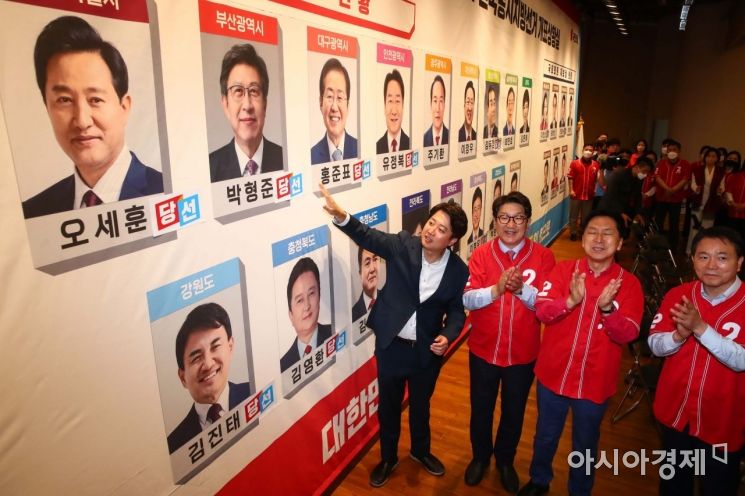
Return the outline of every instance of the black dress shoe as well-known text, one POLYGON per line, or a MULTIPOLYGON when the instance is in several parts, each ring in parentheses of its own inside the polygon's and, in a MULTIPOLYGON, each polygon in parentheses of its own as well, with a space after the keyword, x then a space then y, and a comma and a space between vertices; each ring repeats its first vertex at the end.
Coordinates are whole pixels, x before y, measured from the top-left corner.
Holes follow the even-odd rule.
POLYGON ((370 475, 369 482, 371 486, 376 487, 380 487, 384 485, 388 480, 392 472, 397 466, 399 462, 393 462, 381 461, 373 470, 370 475))
POLYGON ((517 493, 519 489, 519 479, 513 465, 506 465, 504 466, 497 466, 498 471, 500 476, 501 483, 505 490, 510 493, 517 493))
POLYGON ((486 470, 488 466, 489 462, 485 462, 473 459, 469 464, 466 470, 464 479, 466 484, 470 486, 475 486, 479 484, 483 477, 486 470))
POLYGON ((549 492, 549 485, 544 485, 546 486, 535 484, 531 479, 517 494, 517 496, 537 496, 545 494, 549 492))
POLYGON ((410 457, 415 461, 423 465, 426 470, 431 474, 436 476, 440 476, 444 475, 445 471, 444 466, 440 460, 430 453, 421 457, 417 457, 412 453, 410 453, 410 457))

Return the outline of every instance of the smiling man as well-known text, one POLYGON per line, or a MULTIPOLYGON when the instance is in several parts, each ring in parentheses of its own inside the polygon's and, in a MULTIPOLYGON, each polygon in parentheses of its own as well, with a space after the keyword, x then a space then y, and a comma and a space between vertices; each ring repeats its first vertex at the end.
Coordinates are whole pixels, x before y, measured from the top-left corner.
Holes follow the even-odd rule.
POLYGON ((476 140, 476 132, 473 127, 473 123, 475 103, 475 89, 472 81, 469 80, 466 84, 464 94, 464 122, 458 133, 458 141, 461 142, 476 140))
POLYGON ((176 451, 204 429, 215 423, 230 410, 237 406, 251 394, 250 382, 235 384, 228 381, 230 367, 235 346, 229 317, 224 308, 215 303, 206 303, 196 307, 188 314, 177 335, 175 349, 176 359, 178 366, 178 376, 182 384, 188 391, 194 402, 186 417, 180 423, 168 436, 169 454, 176 451))
POLYGON ((483 130, 483 139, 492 138, 496 138, 498 135, 498 130, 496 122, 497 114, 497 92, 495 87, 487 84, 486 109, 487 122, 483 130))
POLYGON ((297 261, 290 274, 287 285, 288 314, 292 325, 296 333, 296 337, 289 349, 280 360, 280 367, 282 372, 290 368, 304 356, 309 354, 332 335, 332 329, 330 324, 318 324, 321 294, 320 277, 318 266, 311 258, 303 257, 297 261))
POLYGON ((409 426, 411 434, 411 458, 422 464, 429 473, 441 477, 445 472, 444 464, 431 453, 429 418, 429 406, 444 353, 461 332, 465 321, 462 294, 468 275, 467 267, 460 258, 451 254, 451 249, 466 232, 468 222, 465 212, 456 203, 441 203, 433 207, 419 237, 404 231, 394 234, 383 233, 360 222, 339 206, 323 185, 318 185, 325 199, 324 209, 333 216, 334 224, 361 247, 386 259, 386 283, 369 315, 367 325, 374 331, 379 393, 378 417, 380 424, 381 461, 370 474, 370 483, 374 488, 385 484, 398 463, 397 450, 401 427, 401 405, 407 383, 409 394, 409 426))
POLYGON ((311 165, 358 157, 358 140, 346 132, 346 122, 349 112, 349 107, 351 95, 351 84, 348 71, 338 59, 331 58, 326 61, 321 71, 319 82, 319 105, 326 131, 324 137, 311 148, 311 165))
POLYGON ((667 293, 653 322, 648 341, 653 354, 666 357, 656 391, 653 414, 662 426, 663 448, 668 451, 701 450, 705 458, 699 461, 706 474, 694 474, 694 467, 676 467, 671 479, 660 481, 660 495, 693 494, 694 475, 700 475, 701 494, 716 494, 737 495, 739 483, 739 469, 745 443, 745 334, 745 287, 737 276, 743 262, 743 239, 737 231, 724 227, 713 227, 699 231, 692 243, 692 261, 697 280, 680 285, 667 293))
POLYGON ((125 130, 133 101, 128 91, 128 70, 120 52, 112 45, 101 38, 98 32, 83 19, 71 15, 51 20, 38 36, 34 51, 34 62, 37 82, 58 144, 74 164, 74 173, 27 200, 23 202, 24 218, 30 218, 134 198, 163 192, 162 173, 142 164, 125 144, 125 130))
MULTIPOLYGON (((559 262, 547 277, 536 301, 536 315, 545 326, 536 364, 538 414, 529 481, 519 492, 520 496, 547 494, 553 476, 552 463, 568 412, 572 410, 572 449, 595 458, 600 432, 600 425, 610 398, 615 393, 623 346, 638 336, 643 304, 643 291, 638 280, 614 261, 615 255, 622 245, 623 221, 617 214, 595 210, 586 218, 582 243, 585 255, 582 259, 559 262)), ((569 469, 568 493, 574 495, 591 495, 594 476, 594 466, 590 464, 591 474, 586 475, 584 466, 569 469)))
POLYGON ((519 479, 514 466, 514 460, 521 435, 525 408, 534 375, 533 371, 540 343, 540 321, 536 318, 534 306, 537 293, 545 278, 555 265, 555 259, 551 251, 525 237, 530 224, 532 209, 529 199, 518 191, 494 199, 492 211, 495 220, 497 238, 476 248, 469 261, 469 279, 463 297, 464 306, 471 311, 471 330, 469 341, 470 400, 471 404, 470 435, 473 457, 465 473, 465 483, 472 486, 480 483, 493 455, 505 491, 513 493, 519 489, 519 479), (496 439, 493 435, 493 419, 500 383, 502 389, 501 414, 496 439))
POLYGON ((411 146, 409 136, 403 131, 402 126, 404 115, 404 98, 405 94, 403 78, 398 70, 394 69, 386 75, 384 82, 384 110, 387 130, 383 136, 376 142, 376 153, 381 154, 405 150, 409 150, 411 146))
POLYGON ((251 44, 234 45, 223 57, 220 76, 221 104, 222 110, 232 129, 234 137, 228 144, 210 153, 209 158, 211 183, 251 175, 282 170, 284 166, 282 147, 266 139, 263 133, 266 117, 269 77, 265 61, 259 56, 251 44))
POLYGON ((515 93, 514 88, 510 87, 507 94, 506 103, 506 121, 503 130, 503 136, 515 135, 514 119, 515 103, 515 93))
POLYGON ((354 322, 358 320, 371 310, 376 300, 378 291, 377 285, 379 280, 380 260, 378 256, 371 252, 358 246, 358 261, 359 273, 362 286, 362 291, 357 301, 352 308, 352 321, 354 322))
POLYGON ((432 83, 430 90, 430 107, 432 119, 432 124, 424 134, 424 147, 437 146, 449 144, 449 132, 444 123, 446 104, 446 92, 444 80, 440 75, 436 75, 432 83))

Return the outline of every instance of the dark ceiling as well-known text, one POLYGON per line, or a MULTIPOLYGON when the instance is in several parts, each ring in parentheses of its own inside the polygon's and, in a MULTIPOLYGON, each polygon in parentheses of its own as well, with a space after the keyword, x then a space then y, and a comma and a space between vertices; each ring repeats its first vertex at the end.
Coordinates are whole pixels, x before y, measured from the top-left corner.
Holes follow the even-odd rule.
MULTIPOLYGON (((643 25, 656 24, 661 19, 670 15, 679 15, 684 0, 614 0, 623 18, 625 24, 629 27, 643 25)), ((590 22, 613 22, 608 11, 605 0, 571 0, 580 13, 581 17, 581 23, 590 22)), ((695 0, 690 9, 689 16, 695 16, 697 5, 726 2, 731 0, 695 0)))

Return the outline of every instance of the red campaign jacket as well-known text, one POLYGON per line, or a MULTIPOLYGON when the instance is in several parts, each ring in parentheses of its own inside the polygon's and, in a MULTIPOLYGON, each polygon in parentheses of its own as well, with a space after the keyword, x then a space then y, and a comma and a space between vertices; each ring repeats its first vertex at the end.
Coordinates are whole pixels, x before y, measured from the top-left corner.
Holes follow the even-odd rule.
POLYGON ((615 393, 623 346, 638 336, 643 306, 643 292, 638 279, 615 262, 596 278, 591 274, 586 257, 580 260, 559 262, 548 277, 536 303, 536 315, 545 325, 543 336, 535 370, 536 376, 544 386, 557 394, 578 399, 586 399, 600 404, 615 393), (600 314, 597 301, 602 291, 611 279, 622 277, 622 284, 614 300, 615 311, 607 315, 600 314), (571 277, 575 270, 587 274, 585 282, 586 293, 583 301, 569 311, 566 305, 571 277))
MULTIPOLYGON (((738 451, 745 443, 745 372, 736 372, 717 360, 694 336, 690 336, 678 350, 666 358, 657 386, 653 408, 655 416, 661 423, 680 432, 688 425, 690 434, 709 444, 728 443, 727 451, 738 451)), ((745 345, 745 284, 741 285, 738 291, 720 304, 713 306, 701 296, 701 282, 693 281, 674 288, 667 293, 654 320, 650 334, 674 331, 669 309, 685 295, 697 308, 703 320, 722 336, 734 336, 735 343, 745 345)))
POLYGON ((581 200, 589 200, 594 198, 598 171, 600 167, 599 163, 592 159, 589 165, 584 165, 581 159, 571 161, 567 177, 572 180, 572 190, 574 193, 574 199, 581 200))
MULTIPOLYGON (((508 292, 487 306, 470 312, 471 326, 469 341, 470 351, 480 358, 494 365, 508 366, 533 362, 537 358, 540 341, 540 324, 533 310, 528 309, 517 297, 508 292)), ((513 266, 517 266, 521 270, 524 282, 540 289, 545 278, 556 263, 552 251, 528 239, 513 261, 500 250, 497 238, 481 246, 474 251, 469 262, 470 275, 465 291, 490 287, 497 283, 503 272, 513 266)))
MULTIPOLYGON (((717 192, 721 182, 724 177, 724 171, 723 167, 715 166, 714 171, 710 185, 710 191, 706 205, 704 205, 704 213, 714 213, 718 211, 721 205, 721 200, 717 192)), ((697 186, 702 187, 701 193, 692 192, 692 199, 695 205, 700 205, 703 197, 703 188, 705 185, 705 165, 698 162, 692 166, 692 175, 695 179, 697 186)))
MULTIPOLYGON (((656 178, 660 178, 671 188, 675 186, 682 180, 690 180, 691 172, 690 164, 685 159, 678 159, 675 164, 671 163, 667 158, 658 161, 655 171, 656 178)), ((682 203, 686 198, 688 194, 688 187, 683 187, 670 196, 666 195, 664 189, 658 185, 656 191, 655 197, 657 202, 668 203, 682 203)))
MULTIPOLYGON (((728 175, 725 180, 725 193, 729 193, 732 195, 734 203, 745 203, 745 172, 738 172, 733 174, 728 175)), ((745 218, 745 210, 736 210, 732 207, 728 207, 728 215, 730 218, 743 219, 745 218)))

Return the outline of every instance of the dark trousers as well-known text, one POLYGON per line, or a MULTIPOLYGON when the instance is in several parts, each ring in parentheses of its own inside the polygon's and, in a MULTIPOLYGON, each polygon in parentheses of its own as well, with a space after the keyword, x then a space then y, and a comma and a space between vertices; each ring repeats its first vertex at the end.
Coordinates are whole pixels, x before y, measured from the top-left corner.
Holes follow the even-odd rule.
POLYGON ((656 205, 655 217, 655 221, 660 230, 664 230, 664 222, 667 216, 668 219, 669 227, 667 231, 667 238, 674 253, 676 250, 677 252, 680 229, 680 223, 681 203, 658 202, 656 205))
MULTIPOLYGON (((670 480, 660 479, 660 496, 693 496, 693 491, 695 471, 695 467, 680 467, 682 456, 679 451, 704 449, 704 475, 700 475, 699 484, 701 496, 737 496, 739 483, 739 468, 744 450, 727 453, 727 464, 712 458, 712 445, 706 443, 688 433, 688 427, 682 432, 662 425, 662 433, 663 447, 665 451, 675 450, 676 452, 674 472, 670 480)), ((723 458, 724 453, 721 448, 716 451, 718 458, 723 458)))
POLYGON ((470 390, 471 415, 470 420, 470 435, 473 458, 485 462, 489 461, 493 452, 498 466, 513 465, 517 447, 521 436, 526 403, 534 377, 533 371, 535 362, 504 367, 491 364, 469 352, 470 390), (496 438, 493 437, 493 426, 494 410, 501 382, 502 387, 501 400, 501 414, 496 438))
POLYGON ((593 200, 580 200, 572 198, 570 201, 570 234, 578 234, 579 227, 590 212, 592 208, 593 200))
MULTIPOLYGON (((553 478, 552 462, 559 443, 569 409, 572 409, 572 450, 584 454, 589 449, 592 459, 596 459, 601 422, 608 404, 607 399, 602 405, 583 399, 574 399, 556 394, 538 382, 537 391, 538 415, 530 473, 531 480, 540 485, 548 485, 553 478)), ((584 466, 570 469, 568 487, 570 494, 577 496, 590 495, 594 480, 594 465, 593 463, 591 475, 586 475, 584 466)))
POLYGON ((375 354, 377 363, 379 395, 378 415, 380 426, 380 435, 381 457, 383 461, 393 462, 397 461, 397 447, 400 436, 402 403, 407 382, 409 391, 409 426, 411 438, 411 453, 420 458, 430 453, 430 430, 429 426, 430 410, 430 399, 433 394, 441 363, 439 357, 434 359, 426 366, 422 366, 417 348, 395 339, 385 350, 377 350, 375 354))

